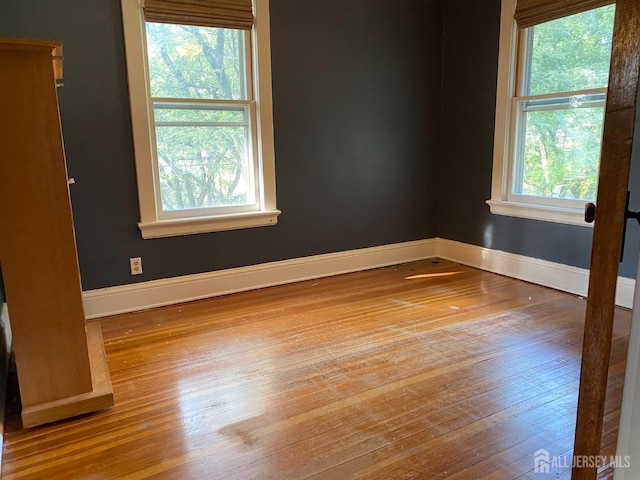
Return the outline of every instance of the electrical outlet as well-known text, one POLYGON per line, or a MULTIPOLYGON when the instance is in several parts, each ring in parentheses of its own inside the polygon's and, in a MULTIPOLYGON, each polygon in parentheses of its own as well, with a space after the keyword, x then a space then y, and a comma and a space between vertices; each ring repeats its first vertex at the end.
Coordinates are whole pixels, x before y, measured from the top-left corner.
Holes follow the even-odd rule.
POLYGON ((135 258, 130 258, 130 267, 131 275, 138 275, 143 273, 142 266, 142 262, 141 257, 133 257, 135 258))

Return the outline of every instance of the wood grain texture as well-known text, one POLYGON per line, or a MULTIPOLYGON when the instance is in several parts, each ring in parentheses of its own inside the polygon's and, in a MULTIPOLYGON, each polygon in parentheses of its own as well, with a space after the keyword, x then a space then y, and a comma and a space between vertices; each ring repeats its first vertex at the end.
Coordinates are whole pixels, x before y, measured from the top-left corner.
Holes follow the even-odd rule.
POLYGON ((104 354, 101 345, 88 346, 80 278, 55 80, 61 71, 60 60, 61 46, 59 42, 50 42, 0 38, 0 91, 2 110, 0 118, 0 205, 3 231, 0 237, 0 256, 13 337, 13 347, 20 384, 25 424, 32 425, 86 412, 90 405, 100 409, 110 406, 110 392, 105 396, 105 382, 98 384, 93 380, 108 379, 105 359, 99 373, 93 366, 91 358, 104 354))
POLYGON ((100 323, 93 323, 86 326, 90 368, 92 379, 92 390, 89 392, 67 397, 49 402, 27 407, 23 406, 21 415, 23 427, 32 427, 92 412, 103 410, 113 406, 113 394, 111 385, 109 369, 104 348, 100 323))
MULTIPOLYGON (((21 427, 17 394, 9 396, 2 479, 348 479, 450 478, 454 479, 569 478, 570 467, 552 468, 549 475, 534 474, 534 451, 544 447, 553 455, 570 454, 573 442, 585 304, 584 299, 445 261, 432 260, 265 289, 109 318, 101 321, 114 389, 115 406, 106 412, 29 430, 21 427)), ((603 453, 615 450, 630 314, 620 309, 614 330, 603 453)))
POLYGON ((72 213, 67 183, 67 175, 51 52, 60 44, 0 39, 0 90, 2 97, 2 114, 0 118, 0 203, 3 233, 0 237, 0 258, 14 338, 13 342, 25 405, 35 405, 88 391, 92 388, 84 326, 84 316, 72 213))
MULTIPOLYGON (((600 449, 611 344, 611 335, 614 316, 615 295, 623 231, 636 112, 640 71, 640 2, 636 0, 617 0, 611 63, 601 155, 596 212, 590 270, 589 297, 587 304, 575 444, 575 455, 586 457, 596 456, 600 449)), ((597 473, 597 468, 576 468, 572 477, 575 480, 595 480, 597 473)))

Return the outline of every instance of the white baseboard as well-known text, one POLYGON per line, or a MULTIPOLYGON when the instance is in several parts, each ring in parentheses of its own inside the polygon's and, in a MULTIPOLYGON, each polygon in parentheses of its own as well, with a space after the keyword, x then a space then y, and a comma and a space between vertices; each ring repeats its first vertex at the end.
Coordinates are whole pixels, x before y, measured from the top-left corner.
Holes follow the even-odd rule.
MULTIPOLYGON (((586 296, 588 291, 589 270, 538 259, 444 239, 438 239, 437 250, 438 257, 484 270, 552 288, 581 296, 586 296)), ((617 305, 632 309, 635 286, 635 280, 623 277, 618 277, 616 296, 617 305)))
MULTIPOLYGON (((90 319, 239 292, 300 281, 437 257, 485 270, 579 295, 587 296, 589 270, 439 238, 425 240, 333 253, 212 272, 87 291, 83 294, 86 317, 90 319)), ((619 277, 616 301, 621 306, 631 308, 635 286, 634 279, 619 277)))
POLYGON ((365 270, 435 257, 438 239, 430 239, 306 257, 206 273, 152 281, 88 291, 83 294, 86 317, 90 319, 167 305, 311 279, 365 270))

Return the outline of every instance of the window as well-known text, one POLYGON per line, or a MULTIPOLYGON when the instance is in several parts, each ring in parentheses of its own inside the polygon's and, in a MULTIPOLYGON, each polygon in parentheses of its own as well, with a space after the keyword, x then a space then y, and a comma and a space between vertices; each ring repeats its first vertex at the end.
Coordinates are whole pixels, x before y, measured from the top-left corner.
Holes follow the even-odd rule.
MULTIPOLYGON (((274 225, 280 212, 276 209, 270 66, 268 0, 254 0, 252 16, 250 0, 236 0, 238 4, 247 4, 249 19, 243 23, 224 19, 208 24, 211 14, 203 20, 172 13, 174 8, 191 3, 178 0, 146 0, 146 6, 139 0, 122 0, 122 5, 141 220, 139 224, 144 239, 270 225, 274 225), (152 10, 157 4, 170 6, 160 14, 152 10)), ((214 15, 219 11, 217 3, 229 6, 229 1, 207 0, 214 15)))
POLYGON ((584 204, 596 198, 599 161, 612 39, 615 5, 609 5, 558 18, 518 30, 514 18, 514 0, 503 0, 498 81, 492 198, 488 202, 493 213, 534 219, 586 225, 583 219, 584 204))

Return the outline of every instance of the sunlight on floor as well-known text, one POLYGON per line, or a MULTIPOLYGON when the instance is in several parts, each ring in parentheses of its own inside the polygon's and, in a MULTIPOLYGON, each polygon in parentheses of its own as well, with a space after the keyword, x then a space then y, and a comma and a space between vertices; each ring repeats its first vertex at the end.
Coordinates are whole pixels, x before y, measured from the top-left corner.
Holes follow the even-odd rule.
POLYGON ((451 272, 434 273, 430 274, 422 274, 405 277, 405 280, 421 279, 432 278, 446 277, 456 275, 462 273, 464 273, 460 271, 455 271, 451 272))

